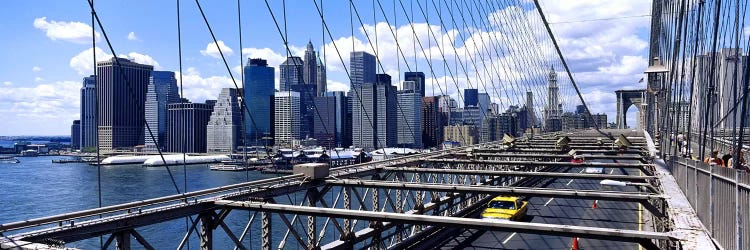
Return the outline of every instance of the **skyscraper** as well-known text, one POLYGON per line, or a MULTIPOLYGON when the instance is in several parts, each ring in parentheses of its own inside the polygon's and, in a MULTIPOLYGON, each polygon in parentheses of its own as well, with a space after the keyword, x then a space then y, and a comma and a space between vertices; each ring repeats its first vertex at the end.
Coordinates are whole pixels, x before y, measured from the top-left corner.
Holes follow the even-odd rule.
POLYGON ((96 99, 97 92, 96 91, 96 77, 92 75, 88 77, 84 77, 82 87, 80 91, 81 92, 80 123, 80 148, 95 147, 97 140, 96 135, 97 123, 96 114, 97 110, 96 99))
POLYGON ((100 148, 104 150, 132 147, 144 143, 144 137, 145 111, 144 107, 149 79, 154 66, 135 63, 127 59, 114 57, 109 60, 97 62, 97 76, 96 85, 98 104, 97 110, 98 122, 98 137, 100 148))
POLYGON ((353 113, 354 101, 352 100, 357 98, 353 96, 353 92, 351 90, 347 94, 345 101, 346 102, 345 111, 347 119, 345 119, 345 124, 343 129, 344 133, 342 141, 342 147, 348 147, 353 145, 353 118, 354 120, 353 113))
POLYGON ((484 120, 491 112, 490 107, 491 101, 490 97, 488 93, 478 93, 478 100, 477 104, 479 111, 478 116, 479 114, 479 119, 477 123, 478 128, 481 132, 482 125, 484 120))
POLYGON ((420 93, 421 97, 425 97, 425 74, 422 72, 405 72, 404 75, 404 80, 407 81, 412 81, 416 84, 415 88, 414 88, 416 92, 420 93))
POLYGON ((459 142, 461 146, 467 146, 472 145, 478 142, 478 132, 475 126, 469 125, 453 125, 449 126, 445 126, 443 129, 445 141, 459 142))
POLYGON ((361 86, 362 84, 369 83, 373 83, 377 80, 375 79, 376 71, 376 65, 375 56, 365 52, 360 51, 350 52, 350 69, 351 87, 361 86))
POLYGON ((397 133, 398 127, 396 112, 397 102, 395 86, 390 84, 390 76, 383 74, 378 74, 377 78, 377 82, 360 85, 355 85, 350 91, 350 100, 352 108, 352 145, 369 150, 395 146, 397 143, 397 133))
POLYGON ((472 125, 478 128, 481 128, 482 117, 482 113, 479 107, 477 106, 468 106, 463 108, 463 111, 461 115, 462 117, 462 124, 465 125, 472 125))
POLYGON ((490 115, 496 115, 500 113, 500 107, 498 103, 494 103, 494 102, 490 104, 490 115))
POLYGON ((74 120, 72 125, 71 126, 71 148, 74 149, 81 149, 80 144, 81 135, 80 137, 81 128, 80 125, 80 120, 74 120))
POLYGON ((316 90, 317 86, 312 84, 298 84, 291 86, 291 91, 299 93, 300 101, 299 105, 300 111, 300 138, 310 138, 314 137, 314 120, 316 119, 317 115, 315 111, 315 106, 314 99, 316 95, 316 90))
POLYGON ((438 108, 438 96, 430 96, 428 97, 423 97, 422 100, 422 136, 423 146, 426 148, 435 147, 442 142, 442 137, 443 133, 441 123, 441 113, 438 108))
POLYGON ((478 93, 478 99, 477 106, 479 106, 482 111, 482 113, 489 113, 491 101, 490 97, 488 93, 478 93))
POLYGON ((590 117, 585 111, 581 112, 575 112, 577 113, 567 112, 563 113, 560 118, 561 124, 561 130, 565 131, 577 129, 584 129, 593 128, 598 125, 601 128, 606 128, 607 124, 607 118, 606 114, 593 114, 592 113, 590 117))
MULTIPOLYGON (((748 56, 743 54, 742 49, 730 48, 723 48, 719 52, 700 55, 695 59, 698 69, 694 78, 696 83, 693 98, 691 103, 692 119, 692 125, 695 129, 704 127, 704 123, 708 118, 708 124, 712 124, 718 128, 732 128, 736 126, 740 126, 741 109, 741 105, 734 109, 736 103, 741 103, 743 82, 746 74, 746 65, 748 62, 748 56), (713 76, 710 75, 710 67, 715 67, 713 76), (713 81, 714 88, 710 90, 710 85, 713 81), (711 104, 708 103, 710 97, 711 104)), ((748 117, 745 117, 745 127, 750 126, 750 112, 748 112, 748 117)))
POLYGON ((477 106, 478 104, 478 89, 464 89, 464 97, 463 95, 464 101, 464 107, 473 106, 477 106))
POLYGON ((300 95, 298 92, 290 91, 275 92, 275 113, 274 111, 275 119, 275 143, 279 146, 293 146, 293 140, 300 139, 300 95))
MULTIPOLYGON (((280 65, 281 91, 290 92, 298 92, 300 100, 300 121, 302 129, 300 133, 301 138, 313 137, 314 131, 314 97, 317 96, 317 84, 306 84, 305 79, 309 77, 305 75, 306 71, 304 71, 306 65, 301 58, 292 56, 287 58, 285 62, 280 65)), ((307 47, 311 49, 311 44, 307 47)), ((316 79, 317 77, 311 78, 316 79)))
POLYGON ((167 130, 165 143, 166 151, 170 152, 203 153, 207 152, 207 127, 215 104, 215 100, 207 100, 206 103, 192 103, 188 102, 180 103, 172 103, 167 106, 167 130))
MULTIPOLYGON (((735 103, 742 103, 743 92, 741 90, 747 74, 747 66, 749 58, 747 55, 743 55, 742 49, 723 48, 721 52, 722 63, 718 81, 721 85, 718 99, 721 115, 719 119, 726 116, 725 120, 719 125, 725 128, 732 128, 740 126, 742 112, 741 105, 735 107, 735 103)), ((745 118, 745 127, 750 126, 750 111, 745 118)), ((746 102, 745 107, 748 107, 746 102)))
POLYGON ((497 141, 502 140, 504 134, 507 133, 513 136, 519 135, 518 130, 518 122, 517 109, 513 108, 504 113, 496 115, 492 115, 488 117, 484 122, 484 127, 481 134, 481 141, 486 142, 497 141))
POLYGON ((273 111, 272 107, 274 92, 274 68, 267 65, 267 60, 257 58, 255 59, 249 59, 244 69, 244 82, 243 86, 245 99, 244 100, 248 112, 244 112, 245 131, 248 141, 245 145, 250 145, 261 146, 266 145, 271 146, 272 142, 263 138, 273 138, 273 130, 272 115, 273 111))
POLYGON ((376 74, 376 95, 376 121, 377 127, 376 134, 376 138, 381 138, 385 144, 379 143, 384 147, 393 147, 397 145, 398 141, 398 132, 397 109, 398 105, 397 100, 397 88, 391 84, 391 76, 387 74, 376 74))
POLYGON ((326 69, 324 63, 318 59, 317 68, 317 81, 316 79, 317 84, 317 88, 318 96, 322 96, 326 91, 327 93, 327 82, 326 69))
POLYGON ((314 125, 315 129, 314 133, 314 137, 317 141, 318 145, 329 149, 336 147, 336 123, 337 119, 341 119, 341 115, 337 115, 336 110, 337 103, 335 96, 319 96, 315 98, 315 102, 316 112, 319 116, 314 119, 314 125))
POLYGON ((315 137, 317 140, 319 145, 329 148, 338 147, 344 147, 344 137, 346 122, 351 118, 346 115, 347 100, 344 92, 338 91, 333 92, 326 92, 323 96, 315 98, 315 105, 318 109, 317 112, 321 116, 314 119, 315 123, 315 137))
MULTIPOLYGON (((318 59, 312 43, 309 41, 307 45, 306 49, 304 53, 303 72, 303 80, 305 84, 309 84, 318 85, 317 80, 317 73, 318 69, 317 64, 318 59)), ((321 95, 316 94, 317 97, 321 95)))
POLYGON ((422 98, 418 88, 413 88, 417 86, 410 85, 406 88, 407 84, 404 84, 405 88, 397 93, 397 100, 398 102, 396 114, 397 120, 397 131, 398 135, 397 140, 398 147, 417 148, 422 148, 422 98))
POLYGON ((290 91, 293 85, 304 84, 304 64, 303 60, 299 57, 295 56, 290 56, 279 66, 280 70, 280 91, 290 91))
POLYGON ((548 77, 547 107, 545 109, 545 131, 558 131, 562 129, 562 124, 560 118, 562 112, 559 101, 559 88, 557 84, 556 73, 554 70, 554 67, 551 67, 548 77))
POLYGON ((161 149, 165 149, 167 126, 167 104, 180 102, 176 80, 174 72, 166 71, 153 71, 149 81, 145 105, 145 116, 146 122, 151 130, 149 133, 148 128, 144 128, 145 147, 148 149, 156 150, 156 146, 159 145, 161 149), (153 139, 151 136, 153 133, 153 139))
POLYGON ((536 125, 536 115, 534 107, 533 98, 533 92, 529 91, 530 92, 526 92, 526 105, 527 117, 527 121, 528 127, 535 127, 536 125))
POLYGON ((243 127, 241 123, 241 114, 239 97, 237 89, 231 88, 223 88, 213 109, 207 128, 207 144, 206 148, 208 153, 232 153, 241 143, 241 135, 243 127))

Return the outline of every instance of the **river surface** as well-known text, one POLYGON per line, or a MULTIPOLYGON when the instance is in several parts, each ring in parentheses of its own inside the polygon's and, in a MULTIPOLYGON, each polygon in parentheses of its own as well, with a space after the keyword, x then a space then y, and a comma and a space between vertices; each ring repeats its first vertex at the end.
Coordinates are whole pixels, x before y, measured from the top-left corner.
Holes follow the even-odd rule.
MULTIPOLYGON (((0 164, 0 224, 99 207, 99 190, 101 190, 102 205, 105 206, 168 195, 177 194, 166 167, 152 167, 148 168, 137 165, 102 166, 100 170, 101 189, 99 186, 99 177, 98 168, 81 163, 61 164, 51 163, 51 160, 66 158, 61 156, 42 156, 38 157, 17 157, 21 162, 17 164, 0 164)), ((187 171, 187 190, 191 191, 255 180, 276 177, 256 172, 232 172, 210 171, 207 165, 190 165, 185 167, 187 171)), ((186 232, 186 224, 184 218, 136 229, 157 249, 175 249, 186 232)), ((245 211, 233 211, 225 221, 237 236, 241 233, 251 214, 245 211)), ((231 249, 233 246, 222 230, 218 229, 214 231, 215 249, 231 249)), ((65 244, 66 246, 84 249, 99 249, 99 238, 65 244)), ((185 176, 182 166, 172 166, 171 171, 180 190, 184 192, 185 176)), ((254 249, 259 244, 258 232, 260 215, 258 214, 254 228, 245 242, 251 241, 254 249)), ((273 224, 274 233, 286 229, 277 218, 273 224)), ((190 248, 198 249, 197 237, 193 233, 190 248)), ((132 248, 139 249, 138 242, 133 239, 131 242, 132 248)), ((291 245, 293 239, 289 238, 290 244, 287 248, 297 249, 297 244, 291 245)))

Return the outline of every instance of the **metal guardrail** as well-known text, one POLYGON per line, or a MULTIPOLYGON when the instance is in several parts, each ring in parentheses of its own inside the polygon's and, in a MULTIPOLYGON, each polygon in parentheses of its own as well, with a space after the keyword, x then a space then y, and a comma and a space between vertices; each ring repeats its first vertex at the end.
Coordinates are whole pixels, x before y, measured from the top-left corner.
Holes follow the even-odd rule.
POLYGON ((681 157, 668 156, 666 161, 670 171, 677 181, 680 188, 685 194, 700 219, 716 242, 725 249, 748 249, 750 245, 750 199, 750 175, 746 172, 714 165, 681 157))
MULTIPOLYGON (((707 146, 704 153, 705 153, 704 157, 710 154, 710 151, 713 149, 719 151, 719 156, 729 153, 733 150, 736 145, 736 142, 739 136, 734 137, 728 136, 718 136, 712 137, 705 134, 700 134, 696 132, 692 132, 693 138, 691 141, 690 150, 692 151, 693 155, 701 159, 700 145, 702 142, 704 135, 706 138, 707 144, 711 145, 712 142, 713 148, 707 146)), ((742 148, 746 153, 744 157, 746 161, 750 160, 750 154, 746 154, 750 150, 750 146, 746 144, 750 142, 750 135, 746 135, 743 143, 742 148)), ((673 149, 670 148, 668 152, 672 152, 673 149)))

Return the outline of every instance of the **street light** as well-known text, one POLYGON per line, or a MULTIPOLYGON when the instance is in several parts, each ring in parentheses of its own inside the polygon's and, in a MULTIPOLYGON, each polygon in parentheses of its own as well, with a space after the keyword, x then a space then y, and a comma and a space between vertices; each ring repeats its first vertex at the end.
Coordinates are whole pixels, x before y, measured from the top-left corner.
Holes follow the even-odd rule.
MULTIPOLYGON (((659 57, 654 57, 651 65, 643 72, 649 75, 648 76, 647 92, 652 93, 658 98, 655 100, 655 105, 648 107, 654 111, 652 112, 648 112, 646 126, 650 125, 653 121, 654 126, 652 132, 654 132, 656 137, 659 137, 658 122, 654 117, 660 117, 655 113, 658 112, 658 105, 664 102, 659 100, 659 98, 663 98, 662 87, 660 86, 661 82, 661 77, 660 79, 659 74, 665 73, 670 71, 660 62, 659 57)), ((650 99, 647 103, 651 103, 650 99)))
POLYGON ((660 61, 659 57, 654 57, 653 60, 653 64, 647 68, 647 69, 643 72, 647 74, 654 73, 665 73, 670 71, 664 66, 660 63, 660 61))

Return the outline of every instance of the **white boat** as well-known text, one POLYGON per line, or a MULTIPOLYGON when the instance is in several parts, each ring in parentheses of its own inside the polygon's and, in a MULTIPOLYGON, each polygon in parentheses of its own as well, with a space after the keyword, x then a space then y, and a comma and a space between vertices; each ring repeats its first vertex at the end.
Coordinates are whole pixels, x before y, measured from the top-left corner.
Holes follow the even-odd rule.
POLYGON ((34 157, 38 156, 39 152, 37 150, 33 150, 29 149, 30 150, 25 150, 21 152, 21 156, 28 157, 34 157))
POLYGON ((231 160, 227 161, 223 161, 219 164, 210 165, 209 168, 210 170, 219 171, 237 171, 256 170, 258 166, 249 166, 245 164, 244 165, 242 161, 234 161, 231 160))
POLYGON ((164 155, 164 160, 159 156, 153 156, 143 162, 143 166, 158 166, 171 165, 192 164, 219 163, 225 161, 231 161, 230 157, 226 155, 210 155, 206 156, 178 155, 164 155))
POLYGON ((12 164, 19 163, 21 162, 16 158, 12 156, 0 156, 0 163, 8 163, 12 164))
POLYGON ((209 169, 215 171, 240 171, 251 170, 255 170, 255 168, 253 167, 246 167, 241 165, 225 164, 217 164, 215 165, 211 165, 210 164, 209 169))

